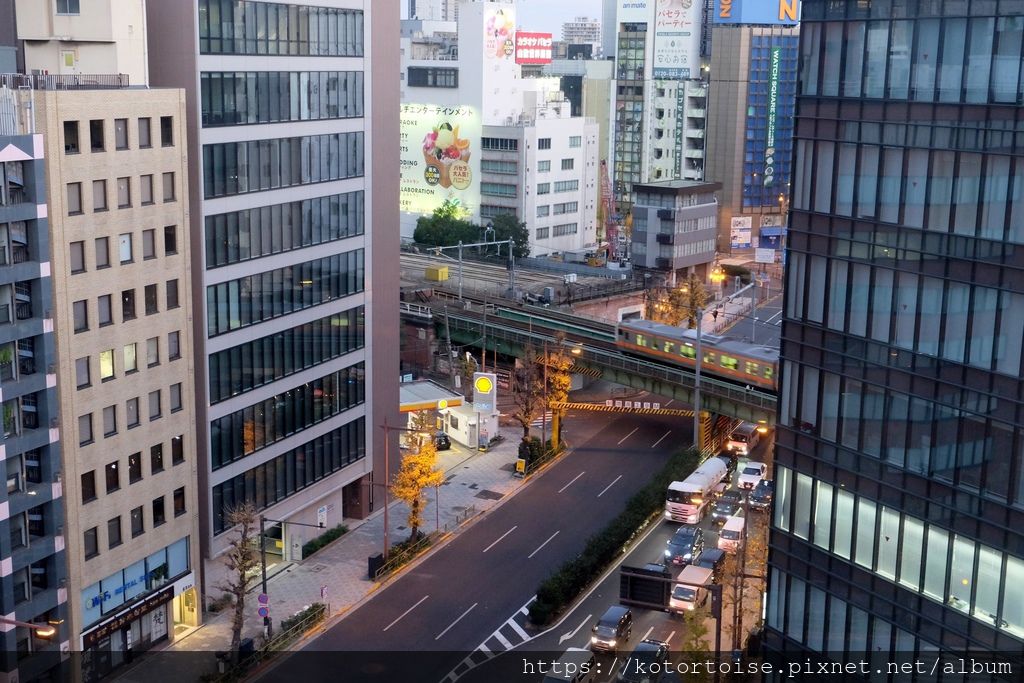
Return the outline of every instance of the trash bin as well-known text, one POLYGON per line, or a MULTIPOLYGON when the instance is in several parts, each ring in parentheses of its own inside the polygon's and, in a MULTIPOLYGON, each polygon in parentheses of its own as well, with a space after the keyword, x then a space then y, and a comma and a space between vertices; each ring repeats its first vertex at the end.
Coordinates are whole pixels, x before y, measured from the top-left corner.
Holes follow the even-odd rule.
POLYGON ((368 578, 371 580, 375 580, 378 572, 384 565, 384 557, 382 552, 368 557, 368 578))
POLYGON ((254 651, 254 642, 252 638, 245 638, 240 641, 239 652, 240 657, 244 658, 245 657, 252 654, 254 651))

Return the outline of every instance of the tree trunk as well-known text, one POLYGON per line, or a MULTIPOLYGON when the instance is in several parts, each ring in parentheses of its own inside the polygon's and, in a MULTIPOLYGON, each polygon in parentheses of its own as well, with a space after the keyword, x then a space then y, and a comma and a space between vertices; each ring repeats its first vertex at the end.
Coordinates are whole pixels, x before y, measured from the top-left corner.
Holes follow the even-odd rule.
POLYGON ((234 610, 232 617, 232 637, 230 649, 234 663, 238 665, 240 656, 239 653, 241 641, 241 634, 244 622, 244 599, 245 595, 244 588, 241 592, 236 592, 234 610))

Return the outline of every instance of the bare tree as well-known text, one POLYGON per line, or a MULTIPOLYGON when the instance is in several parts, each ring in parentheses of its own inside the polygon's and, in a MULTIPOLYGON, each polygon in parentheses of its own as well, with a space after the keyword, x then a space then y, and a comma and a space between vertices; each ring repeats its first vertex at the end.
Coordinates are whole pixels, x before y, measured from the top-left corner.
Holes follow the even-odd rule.
POLYGON ((458 365, 459 373, 462 380, 462 391, 467 401, 473 401, 473 383, 474 375, 477 371, 479 366, 475 359, 470 355, 464 355, 459 358, 458 365))
POLYGON ((249 502, 245 502, 227 510, 225 519, 229 527, 236 527, 237 537, 229 542, 227 551, 224 556, 224 562, 229 572, 228 577, 215 587, 233 596, 234 610, 231 623, 232 635, 230 650, 237 664, 245 615, 245 597, 249 584, 250 575, 259 565, 259 552, 254 542, 254 534, 258 528, 259 518, 255 505, 249 502))
POLYGON ((537 417, 543 408, 544 396, 544 388, 542 378, 542 370, 536 348, 528 343, 525 347, 521 367, 516 369, 513 375, 512 396, 515 407, 512 417, 523 426, 523 440, 529 438, 530 425, 537 417))

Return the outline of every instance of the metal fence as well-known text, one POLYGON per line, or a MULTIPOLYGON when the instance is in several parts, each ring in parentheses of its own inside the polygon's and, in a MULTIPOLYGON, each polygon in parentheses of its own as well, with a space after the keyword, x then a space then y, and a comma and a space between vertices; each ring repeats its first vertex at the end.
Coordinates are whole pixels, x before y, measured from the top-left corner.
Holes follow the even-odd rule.
POLYGON ((244 680, 252 669, 282 651, 286 650, 312 628, 325 621, 328 615, 326 609, 314 610, 300 621, 287 630, 279 633, 265 643, 258 649, 243 658, 235 665, 207 679, 211 683, 226 683, 244 680))

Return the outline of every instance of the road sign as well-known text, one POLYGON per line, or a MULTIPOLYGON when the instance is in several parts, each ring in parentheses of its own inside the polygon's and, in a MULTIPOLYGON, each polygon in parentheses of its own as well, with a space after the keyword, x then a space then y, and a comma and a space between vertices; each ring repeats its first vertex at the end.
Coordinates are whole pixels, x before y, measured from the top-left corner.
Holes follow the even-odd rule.
POLYGON ((260 607, 258 610, 258 615, 261 617, 265 618, 269 616, 269 608, 265 607, 260 607))
POLYGON ((326 505, 318 507, 317 514, 317 523, 320 528, 325 528, 327 521, 327 514, 328 510, 326 505))
POLYGON ((264 605, 269 604, 269 596, 264 593, 260 593, 257 599, 259 604, 264 605))

